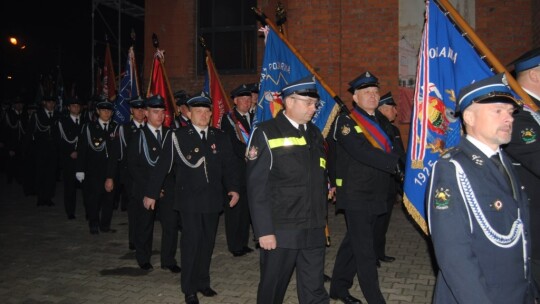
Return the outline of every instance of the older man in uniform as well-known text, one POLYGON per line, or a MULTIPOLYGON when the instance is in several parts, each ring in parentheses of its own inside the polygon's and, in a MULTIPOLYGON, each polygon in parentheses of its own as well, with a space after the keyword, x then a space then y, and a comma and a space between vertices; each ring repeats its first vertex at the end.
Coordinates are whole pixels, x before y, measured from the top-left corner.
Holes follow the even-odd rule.
POLYGON ((113 199, 114 177, 116 176, 118 148, 119 146, 117 132, 118 125, 111 119, 113 114, 114 105, 105 99, 96 104, 98 119, 94 122, 89 122, 83 127, 77 147, 77 168, 76 177, 79 182, 83 183, 83 196, 87 212, 90 234, 108 233, 117 231, 110 228, 113 212, 113 199))
POLYGON ((336 143, 336 184, 337 208, 344 211, 347 227, 347 231, 337 254, 331 281, 330 296, 345 303, 362 303, 358 299, 349 294, 356 273, 362 291, 368 303, 385 303, 380 287, 378 278, 377 265, 378 258, 374 249, 374 228, 378 217, 388 212, 388 196, 394 181, 394 177, 397 172, 399 155, 393 152, 392 141, 384 131, 387 127, 388 121, 377 109, 380 97, 378 79, 369 72, 365 72, 349 83, 354 102, 351 117, 345 114, 340 115, 336 120, 332 136, 336 143), (382 147, 375 147, 368 139, 368 135, 378 141, 382 147), (361 128, 356 121, 360 122, 361 128))
MULTIPOLYGON (((531 230, 531 244, 532 248, 531 259, 532 274, 537 286, 540 286, 540 140, 537 139, 540 134, 540 113, 532 111, 527 105, 515 112, 512 139, 509 144, 505 147, 505 151, 517 161, 521 164, 517 171, 521 181, 530 200, 531 230)), ((538 107, 540 107, 540 48, 536 48, 524 54, 514 61, 514 69, 518 83, 531 98, 532 102, 538 107)))
POLYGON ((285 110, 278 113, 276 118, 261 123, 253 132, 247 151, 247 171, 248 199, 255 233, 260 245, 260 279, 257 295, 257 303, 282 303, 292 274, 296 267, 298 299, 300 303, 329 303, 328 293, 324 287, 325 230, 327 207, 327 186, 326 159, 322 136, 319 130, 311 121, 319 104, 319 97, 313 75, 284 86, 281 93, 284 102, 285 110))
POLYGON ((238 204, 233 208, 229 208, 225 207, 224 211, 226 235, 228 248, 232 255, 236 257, 244 255, 253 251, 248 245, 249 239, 250 219, 247 195, 245 170, 246 164, 245 158, 246 146, 249 140, 253 115, 249 113, 251 105, 251 88, 243 83, 231 92, 231 98, 233 99, 235 106, 230 112, 223 115, 221 122, 221 128, 229 137, 234 150, 236 166, 239 168, 240 187, 239 192, 240 198, 238 204))
POLYGON ((427 194, 427 205, 428 221, 439 269, 434 296, 434 303, 534 303, 534 289, 530 272, 529 214, 527 197, 507 154, 499 147, 511 141, 513 114, 517 103, 508 87, 503 74, 499 74, 462 88, 458 97, 456 110, 461 116, 466 135, 462 137, 459 145, 443 154, 433 167, 427 194))
POLYGON ((186 303, 191 304, 199 303, 197 295, 198 291, 208 298, 218 294, 210 287, 210 266, 220 214, 223 210, 225 190, 230 197, 229 207, 234 207, 238 201, 238 168, 234 167, 233 153, 230 141, 224 132, 209 126, 211 117, 211 100, 203 95, 191 97, 187 102, 190 112, 191 126, 176 129, 172 135, 166 138, 161 152, 146 188, 145 207, 149 209, 155 208, 156 201, 160 196, 164 180, 171 168, 176 180, 174 188, 175 196, 175 202, 174 209, 180 212, 182 225, 181 244, 181 288, 185 296, 186 303))
POLYGON ((80 184, 75 177, 76 169, 78 140, 83 126, 86 122, 85 118, 81 114, 81 109, 82 101, 75 97, 67 98, 64 103, 67 107, 69 114, 61 118, 58 124, 58 126, 60 137, 60 151, 63 171, 64 193, 64 205, 66 214, 68 219, 75 219, 76 201, 76 192, 79 185, 80 184))

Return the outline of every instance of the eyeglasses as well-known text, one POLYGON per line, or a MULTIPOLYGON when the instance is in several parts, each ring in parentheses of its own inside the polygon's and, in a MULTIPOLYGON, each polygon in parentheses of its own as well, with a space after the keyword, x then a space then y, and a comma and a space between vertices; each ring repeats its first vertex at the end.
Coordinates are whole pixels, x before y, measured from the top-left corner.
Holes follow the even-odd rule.
POLYGON ((303 101, 305 105, 309 107, 310 106, 314 105, 316 107, 314 108, 319 108, 321 104, 320 99, 312 98, 300 98, 296 96, 292 96, 293 99, 303 101))

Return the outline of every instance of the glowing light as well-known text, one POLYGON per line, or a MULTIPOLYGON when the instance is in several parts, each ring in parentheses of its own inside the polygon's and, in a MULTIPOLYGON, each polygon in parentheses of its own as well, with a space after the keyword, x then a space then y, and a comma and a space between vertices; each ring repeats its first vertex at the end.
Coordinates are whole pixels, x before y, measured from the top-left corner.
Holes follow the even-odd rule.
POLYGON ((14 37, 10 37, 9 40, 12 45, 16 45, 18 44, 18 40, 14 37))

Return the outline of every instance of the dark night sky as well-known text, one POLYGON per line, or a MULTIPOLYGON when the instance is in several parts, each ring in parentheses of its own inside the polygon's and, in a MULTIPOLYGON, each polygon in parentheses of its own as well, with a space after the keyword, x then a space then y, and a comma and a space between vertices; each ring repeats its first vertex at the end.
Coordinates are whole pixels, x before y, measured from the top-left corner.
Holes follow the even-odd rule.
MULTIPOLYGON (((66 91, 70 91, 74 83, 76 94, 80 97, 86 97, 91 94, 92 44, 92 0, 68 1, 64 0, 56 1, 38 1, 16 0, 14 1, 2 1, 0 17, 1 29, 2 66, 1 71, 3 89, 1 95, 2 99, 20 95, 26 98, 34 98, 40 75, 51 74, 56 81, 57 66, 60 66, 66 91), (9 44, 8 37, 16 36, 27 46, 23 51, 9 44), (7 80, 7 75, 13 75, 13 80, 7 80)), ((99 6, 100 16, 96 11, 95 18, 95 54, 101 66, 103 61, 105 33, 109 36, 113 60, 117 70, 118 61, 116 37, 117 33, 118 13, 108 8, 99 6)), ((135 28, 137 36, 136 50, 142 50, 143 22, 123 15, 122 34, 122 52, 121 65, 124 66, 127 48, 131 43, 129 39, 131 28, 135 28)), ((129 1, 143 6, 144 0, 129 1)))

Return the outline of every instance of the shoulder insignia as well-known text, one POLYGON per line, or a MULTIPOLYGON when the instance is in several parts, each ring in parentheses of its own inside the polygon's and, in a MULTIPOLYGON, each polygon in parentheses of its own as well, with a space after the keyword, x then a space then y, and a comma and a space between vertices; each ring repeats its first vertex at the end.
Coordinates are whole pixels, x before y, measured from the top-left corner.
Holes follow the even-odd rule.
POLYGON ((247 154, 247 159, 249 160, 253 160, 257 159, 258 155, 258 148, 254 146, 251 146, 248 151, 247 154))
POLYGON ((473 154, 471 157, 471 158, 475 163, 477 165, 482 166, 483 164, 483 158, 480 156, 473 154))
POLYGON ((441 189, 436 189, 434 199, 434 205, 435 209, 440 210, 445 210, 449 208, 449 202, 450 202, 449 198, 451 197, 449 189, 439 188, 441 189))
POLYGON ((521 138, 523 142, 527 144, 534 143, 536 140, 536 136, 537 136, 533 128, 526 128, 522 130, 521 131, 521 138))
POLYGON ((490 204, 490 207, 496 211, 500 211, 503 207, 503 203, 499 200, 496 201, 490 204))
POLYGON ((348 135, 350 132, 350 127, 347 125, 343 125, 341 129, 341 134, 344 136, 348 135))

